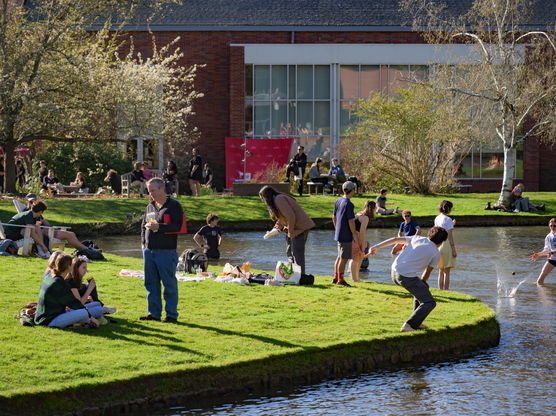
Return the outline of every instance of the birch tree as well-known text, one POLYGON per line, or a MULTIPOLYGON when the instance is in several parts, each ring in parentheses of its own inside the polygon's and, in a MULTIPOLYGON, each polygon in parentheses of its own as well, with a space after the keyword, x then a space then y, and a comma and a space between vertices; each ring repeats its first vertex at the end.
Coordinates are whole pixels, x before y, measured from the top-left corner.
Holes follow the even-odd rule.
POLYGON ((0 0, 0 143, 5 153, 5 191, 15 192, 14 163, 15 146, 31 144, 36 141, 64 142, 71 141, 113 141, 123 137, 130 139, 146 134, 159 134, 174 144, 188 139, 187 131, 193 131, 187 120, 192 113, 192 101, 201 94, 194 92, 193 84, 196 68, 184 66, 179 62, 183 55, 174 42, 158 47, 154 38, 152 51, 147 58, 135 52, 132 39, 120 32, 140 8, 143 17, 157 12, 168 0, 136 0, 132 1, 110 0, 44 0, 32 2, 30 6, 19 6, 12 0, 0 0))
POLYGON ((452 16, 443 2, 438 0, 403 0, 402 5, 403 9, 413 14, 415 28, 427 28, 423 35, 429 42, 435 44, 454 43, 474 45, 477 59, 462 63, 458 68, 437 67, 434 85, 438 90, 452 91, 457 95, 466 95, 483 103, 473 110, 473 124, 484 126, 483 142, 499 143, 503 149, 503 177, 498 202, 507 206, 515 171, 516 146, 532 138, 540 140, 554 140, 556 136, 556 45, 554 39, 556 16, 545 16, 552 21, 543 28, 531 27, 528 22, 536 2, 527 0, 474 0, 466 13, 460 16, 452 16))

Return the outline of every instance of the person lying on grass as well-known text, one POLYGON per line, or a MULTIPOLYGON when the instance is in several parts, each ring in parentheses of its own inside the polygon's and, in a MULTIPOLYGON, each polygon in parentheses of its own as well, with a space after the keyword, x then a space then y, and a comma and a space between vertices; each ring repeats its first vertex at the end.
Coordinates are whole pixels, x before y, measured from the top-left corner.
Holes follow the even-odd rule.
POLYGON ((371 247, 367 256, 376 254, 378 249, 396 244, 405 244, 405 248, 392 264, 391 275, 394 283, 402 286, 414 296, 414 309, 412 314, 400 329, 401 333, 421 329, 427 329, 423 322, 436 305, 435 301, 426 282, 432 270, 437 267, 440 256, 438 248, 448 237, 447 231, 441 227, 435 227, 430 228, 427 238, 416 235, 409 237, 396 237, 388 239, 371 247))
POLYGON ((90 324, 91 327, 98 327, 100 322, 96 319, 103 317, 103 309, 99 302, 88 303, 85 307, 81 301, 77 299, 71 291, 69 286, 64 280, 71 272, 72 257, 66 254, 56 252, 49 258, 48 267, 50 272, 44 276, 41 284, 35 318, 35 324, 59 328, 63 328, 77 323, 90 324))

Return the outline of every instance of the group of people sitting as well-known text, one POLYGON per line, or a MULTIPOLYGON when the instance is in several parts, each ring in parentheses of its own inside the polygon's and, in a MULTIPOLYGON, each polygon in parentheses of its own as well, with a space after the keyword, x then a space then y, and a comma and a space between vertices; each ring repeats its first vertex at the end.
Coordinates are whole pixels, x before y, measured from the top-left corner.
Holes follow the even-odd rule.
POLYGON ((521 212, 545 211, 545 204, 535 204, 530 201, 528 197, 523 197, 523 192, 525 191, 525 187, 523 183, 518 183, 513 189, 510 195, 509 200, 507 205, 496 203, 492 208, 489 202, 485 208, 485 210, 493 209, 495 210, 507 212, 512 212, 516 213, 521 212))
POLYGON ((87 283, 83 283, 87 272, 87 260, 78 256, 73 257, 61 251, 57 251, 50 255, 47 268, 42 279, 34 320, 35 324, 59 328, 64 328, 76 324, 87 325, 94 328, 99 326, 104 315, 117 312, 115 307, 107 307, 99 300, 96 282, 93 277, 86 279, 87 283))
MULTIPOLYGON (((189 162, 188 172, 187 173, 189 185, 193 196, 200 196, 201 185, 208 186, 214 188, 214 178, 213 171, 207 162, 203 164, 203 160, 198 154, 196 149, 192 149, 192 158, 189 162)), ((153 177, 152 173, 147 167, 145 162, 135 162, 133 171, 131 173, 131 180, 130 185, 139 191, 141 198, 146 192, 146 182, 153 177)), ((177 193, 178 169, 177 165, 174 160, 169 160, 162 174, 162 178, 165 183, 165 187, 167 195, 172 195, 177 193)))
MULTIPOLYGON (((19 240, 23 237, 25 230, 24 226, 33 226, 30 234, 32 239, 36 245, 39 257, 44 258, 49 258, 51 254, 49 249, 48 230, 51 226, 48 221, 44 219, 43 214, 47 209, 47 205, 43 202, 39 200, 35 194, 28 194, 26 197, 26 206, 24 210, 11 218, 6 225, 6 238, 15 241, 19 240)), ((69 245, 79 250, 85 250, 88 248, 79 241, 75 233, 67 230, 54 230, 54 238, 62 240, 66 240, 69 245)))
POLYGON ((48 169, 44 160, 39 161, 39 169, 38 173, 41 186, 41 190, 45 191, 52 195, 69 191, 79 193, 89 193, 89 188, 86 183, 85 176, 82 172, 77 172, 75 179, 68 186, 64 186, 56 175, 53 169, 48 169))
MULTIPOLYGON (((332 158, 330 168, 327 175, 321 172, 324 162, 322 158, 317 157, 311 166, 308 174, 309 182, 323 184, 323 190, 325 194, 332 193, 340 188, 343 183, 348 179, 360 187, 361 183, 354 177, 348 177, 344 171, 337 158, 332 158)), ((297 149, 297 152, 289 161, 286 171, 286 178, 285 182, 290 182, 290 178, 292 174, 298 182, 298 192, 301 197, 303 193, 304 176, 307 163, 307 158, 304 147, 300 145, 297 149)))

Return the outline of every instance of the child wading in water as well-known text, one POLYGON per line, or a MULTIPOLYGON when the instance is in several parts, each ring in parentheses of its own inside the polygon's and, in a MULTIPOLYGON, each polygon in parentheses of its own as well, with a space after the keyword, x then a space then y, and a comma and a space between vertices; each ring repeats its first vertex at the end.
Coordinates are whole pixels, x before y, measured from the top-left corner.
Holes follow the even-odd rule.
POLYGON ((210 213, 206 219, 207 225, 203 226, 194 236, 194 240, 209 258, 216 259, 220 258, 219 246, 221 245, 222 239, 222 230, 218 225, 219 218, 216 214, 210 213))
POLYGON ((453 235, 453 231, 456 221, 451 219, 448 215, 453 208, 452 202, 447 200, 443 200, 439 207, 440 214, 434 219, 434 226, 441 227, 445 229, 448 233, 448 239, 444 242, 440 248, 440 252, 441 256, 438 265, 439 270, 438 283, 439 288, 443 290, 449 290, 450 276, 451 269, 455 267, 457 254, 453 235))
POLYGON ((537 260, 538 256, 546 256, 547 260, 543 267, 539 276, 538 275, 537 284, 543 286, 545 278, 556 266, 556 218, 551 218, 548 224, 550 231, 545 238, 545 243, 543 251, 534 253, 530 256, 533 261, 537 260))

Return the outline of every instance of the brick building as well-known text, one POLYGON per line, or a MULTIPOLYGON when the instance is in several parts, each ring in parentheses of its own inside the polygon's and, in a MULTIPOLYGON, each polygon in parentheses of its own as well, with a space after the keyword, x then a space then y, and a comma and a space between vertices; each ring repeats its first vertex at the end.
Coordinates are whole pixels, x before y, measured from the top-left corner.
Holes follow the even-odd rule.
MULTIPOLYGON (((204 97, 195 102, 192 122, 201 131, 200 152, 212 165, 222 184, 225 170, 225 137, 257 139, 291 137, 305 145, 310 159, 319 156, 329 160, 347 127, 356 120, 352 112, 355 101, 377 90, 390 94, 403 85, 407 73, 427 78, 429 62, 448 63, 455 56, 472 56, 472 50, 466 45, 454 45, 444 48, 426 44, 417 32, 413 32, 408 18, 399 12, 399 0, 288 0, 213 0, 187 0, 180 6, 172 6, 164 17, 149 25, 162 45, 179 36, 178 46, 185 52, 184 64, 205 64, 196 77, 196 89, 204 93, 204 97)), ((516 179, 525 182, 528 190, 556 191, 555 149, 530 139, 517 153, 516 179)), ((496 191, 500 189, 502 171, 494 166, 503 156, 500 148, 478 147, 465 158, 461 182, 473 185, 473 191, 496 191)), ((556 16, 556 1, 541 0, 533 12, 528 28, 546 28, 548 21, 556 16)), ((148 53, 151 41, 146 26, 129 27, 138 49, 148 53)), ((466 10, 471 0, 449 0, 448 5, 456 14, 466 10)))

